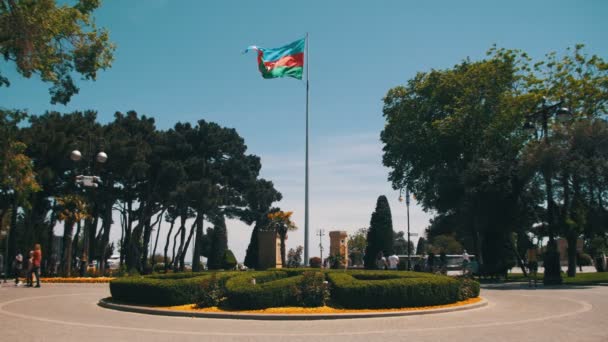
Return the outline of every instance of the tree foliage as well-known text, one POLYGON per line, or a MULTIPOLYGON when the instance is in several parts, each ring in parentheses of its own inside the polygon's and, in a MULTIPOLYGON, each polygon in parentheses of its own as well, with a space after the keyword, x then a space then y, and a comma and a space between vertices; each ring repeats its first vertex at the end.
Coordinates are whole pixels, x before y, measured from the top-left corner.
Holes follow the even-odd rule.
MULTIPOLYGON (((515 250, 511 236, 515 233, 522 238, 529 232, 548 235, 553 230, 574 240, 587 229, 587 237, 592 230, 587 223, 592 211, 596 219, 605 213, 605 186, 601 185, 606 168, 594 156, 602 156, 606 149, 601 139, 582 147, 583 136, 602 132, 600 127, 605 125, 608 65, 600 57, 584 55, 583 46, 579 45, 562 56, 551 52, 543 61, 534 63, 523 51, 492 48, 485 59, 478 61, 465 60, 451 68, 419 73, 405 85, 390 89, 384 99, 383 113, 387 122, 381 136, 384 147, 383 164, 391 169, 389 179, 396 190, 407 186, 426 210, 433 210, 436 214, 428 229, 429 237, 452 233, 465 247, 479 255, 485 273, 503 273, 510 264, 515 250), (549 138, 543 136, 542 124, 537 123, 538 129, 531 136, 523 127, 530 127, 532 116, 544 96, 550 104, 563 101, 562 105, 572 109, 574 121, 565 124, 548 117, 549 138), (547 220, 552 230, 543 232, 533 230, 532 225, 547 220), (593 174, 596 181, 587 183, 583 179, 593 174), (547 209, 546 202, 556 210, 547 209)), ((596 220, 595 227, 606 226, 605 218, 596 220)))
MULTIPOLYGON (((108 30, 96 27, 92 12, 101 5, 101 0, 79 0, 73 6, 59 5, 53 0, 1 0, 0 5, 0 53, 6 62, 13 62, 19 74, 28 79, 36 73, 45 82, 54 84, 50 89, 51 103, 67 104, 73 95, 79 92, 73 78, 74 72, 89 80, 95 80, 98 71, 110 67, 113 59, 114 44, 109 41, 108 30)), ((10 86, 8 78, 0 73, 0 86, 10 86)))
POLYGON ((26 116, 23 112, 3 112, 0 142, 4 146, 14 146, 1 151, 3 177, 0 192, 1 213, 5 216, 11 213, 11 254, 17 248, 25 249, 36 243, 41 243, 49 260, 55 253, 65 272, 70 272, 69 266, 74 258, 86 256, 89 261, 98 260, 104 269, 106 257, 111 250, 110 231, 117 228, 121 230, 120 248, 121 262, 128 270, 143 273, 152 271, 149 255, 157 249, 158 231, 163 219, 170 223, 163 254, 165 269, 184 270, 189 247, 194 242, 193 269, 198 270, 200 256, 208 256, 210 268, 222 268, 228 245, 226 219, 239 219, 248 224, 269 221, 266 216, 273 202, 280 200, 280 194, 270 181, 259 178, 260 158, 247 153, 244 141, 235 130, 202 119, 195 124, 178 123, 170 130, 157 130, 153 118, 133 112, 115 113, 114 120, 104 125, 97 122, 96 112, 90 111, 65 114, 54 112, 29 116, 29 125, 19 124, 26 116), (75 185, 76 175, 95 175, 101 179, 99 188, 83 188, 75 185), (58 222, 64 222, 64 249, 58 250, 53 230, 58 222), (95 155, 102 150, 110 157, 104 164, 96 162, 95 155), (70 152, 79 149, 83 157, 77 162, 70 160, 70 152), (13 194, 19 193, 23 200, 15 203, 13 194), (8 171, 20 177, 8 176, 8 171))
POLYGON ((385 257, 393 253, 393 232, 392 217, 388 201, 386 196, 382 195, 378 197, 375 210, 372 214, 369 229, 367 233, 367 244, 364 259, 364 264, 366 269, 374 269, 377 256, 381 251, 385 257))

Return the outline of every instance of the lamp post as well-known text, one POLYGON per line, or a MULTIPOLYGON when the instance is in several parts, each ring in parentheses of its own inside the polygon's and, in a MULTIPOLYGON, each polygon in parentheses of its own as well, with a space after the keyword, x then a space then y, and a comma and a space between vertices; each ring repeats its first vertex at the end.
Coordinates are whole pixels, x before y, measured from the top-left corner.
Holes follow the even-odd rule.
POLYGON ((320 230, 316 233, 319 237, 319 247, 320 251, 321 267, 322 269, 323 261, 323 251, 324 249, 322 243, 322 238, 325 234, 325 230, 323 229, 318 229, 320 230))
MULTIPOLYGON (((89 174, 86 175, 80 174, 75 177, 75 184, 87 188, 97 188, 103 182, 99 176, 89 174)), ((82 265, 81 266, 81 275, 83 275, 89 261, 90 253, 90 238, 91 232, 86 230, 86 224, 85 227, 83 241, 83 252, 81 258, 82 265)), ((108 158, 107 154, 101 150, 96 155, 94 159, 97 163, 102 164, 106 162, 108 158)), ((75 163, 82 159, 82 153, 76 149, 71 152, 70 157, 75 163)), ((91 157, 85 170, 87 174, 94 171, 91 167, 92 159, 91 157)), ((88 151, 89 149, 89 156, 93 156, 91 140, 89 137, 88 151)), ((93 235, 95 230, 91 231, 93 235)))
MULTIPOLYGON (((553 200, 552 171, 549 167, 543 166, 542 171, 544 177, 547 196, 547 220, 549 240, 547 247, 547 252, 544 259, 545 275, 543 280, 544 284, 560 284, 562 283, 559 253, 555 239, 555 223, 554 217, 555 205, 553 200)), ((543 97, 540 109, 528 115, 524 128, 527 132, 532 134, 537 132, 536 123, 541 123, 542 141, 546 146, 550 145, 548 124, 550 119, 554 117, 560 122, 564 122, 568 120, 571 115, 569 110, 563 106, 563 100, 551 105, 547 104, 547 99, 543 97)))
MULTIPOLYGON (((405 198, 407 217, 407 248, 406 246, 407 254, 407 269, 409 272, 410 268, 410 253, 411 255, 410 246, 410 218, 409 211, 410 201, 409 190, 406 186, 405 191, 405 198)), ((402 195, 403 189, 401 189, 400 192, 399 201, 403 203, 404 199, 402 195)))

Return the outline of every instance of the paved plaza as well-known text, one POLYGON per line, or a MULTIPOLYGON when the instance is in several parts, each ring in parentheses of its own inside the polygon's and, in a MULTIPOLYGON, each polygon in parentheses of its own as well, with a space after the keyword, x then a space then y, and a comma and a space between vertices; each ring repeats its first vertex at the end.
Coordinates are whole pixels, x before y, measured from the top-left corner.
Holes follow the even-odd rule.
POLYGON ((482 294, 490 303, 486 307, 464 311, 416 316, 320 321, 254 321, 154 316, 115 311, 97 306, 98 299, 109 296, 108 284, 45 284, 40 289, 16 287, 9 283, 0 286, 0 335, 3 341, 114 341, 267 341, 463 341, 608 341, 608 286, 546 288, 530 289, 519 284, 491 285, 483 287, 482 294))

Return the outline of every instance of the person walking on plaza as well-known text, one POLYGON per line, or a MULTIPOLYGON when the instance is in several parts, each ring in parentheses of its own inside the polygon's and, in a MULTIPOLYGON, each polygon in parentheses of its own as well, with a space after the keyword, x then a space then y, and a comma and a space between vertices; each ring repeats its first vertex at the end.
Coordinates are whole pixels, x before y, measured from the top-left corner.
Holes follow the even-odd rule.
POLYGON ((35 287, 39 288, 40 286, 40 271, 42 258, 41 245, 39 244, 35 244, 33 255, 33 273, 36 277, 36 285, 35 287))
POLYGON ((19 279, 21 275, 23 267, 23 257, 19 250, 17 253, 14 260, 13 261, 12 266, 15 279, 15 286, 21 285, 19 279))
POLYGON ((447 275, 447 256, 444 250, 441 250, 440 255, 440 270, 441 274, 446 275, 447 275))
POLYGON ((397 270, 397 267, 400 261, 398 256, 394 253, 388 257, 388 261, 389 269, 392 270, 397 270))
POLYGON ((381 251, 379 252, 378 252, 376 260, 376 268, 380 270, 385 270, 387 266, 387 262, 385 257, 384 256, 382 251, 381 251))
POLYGON ((433 273, 434 273, 434 262, 435 256, 433 252, 429 252, 427 256, 427 264, 428 272, 433 273))
POLYGON ((532 279, 534 282, 534 287, 537 287, 537 275, 538 267, 537 250, 535 246, 528 249, 526 255, 527 253, 527 262, 529 273, 529 287, 532 287, 532 279))
POLYGON ((25 267, 26 271, 26 287, 32 287, 33 285, 32 270, 33 272, 33 260, 34 252, 32 249, 28 254, 28 258, 27 258, 25 267))

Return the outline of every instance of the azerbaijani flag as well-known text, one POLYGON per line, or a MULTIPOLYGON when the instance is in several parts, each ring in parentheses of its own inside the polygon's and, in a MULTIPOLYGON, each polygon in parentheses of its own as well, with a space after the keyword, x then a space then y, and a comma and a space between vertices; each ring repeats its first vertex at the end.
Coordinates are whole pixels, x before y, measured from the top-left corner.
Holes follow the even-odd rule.
POLYGON ((256 50, 258 53, 258 66, 263 78, 292 77, 301 80, 302 78, 304 62, 304 57, 305 37, 284 46, 277 48, 263 48, 256 46, 250 46, 243 52, 245 53, 251 50, 256 50))

